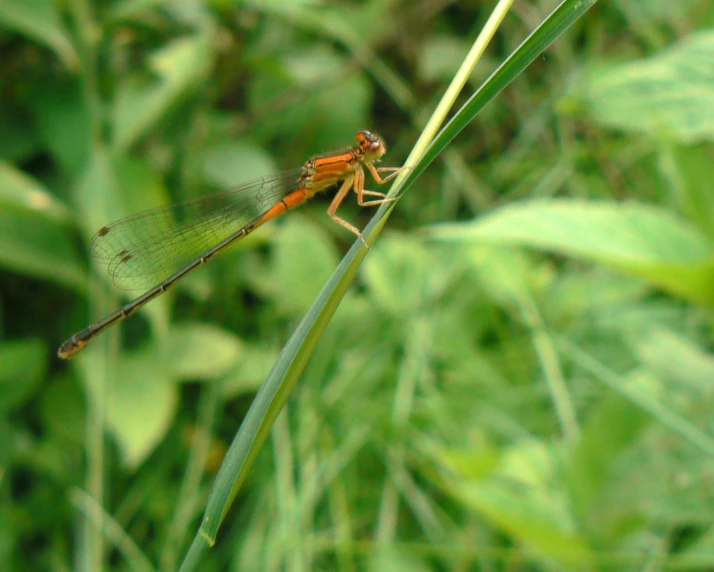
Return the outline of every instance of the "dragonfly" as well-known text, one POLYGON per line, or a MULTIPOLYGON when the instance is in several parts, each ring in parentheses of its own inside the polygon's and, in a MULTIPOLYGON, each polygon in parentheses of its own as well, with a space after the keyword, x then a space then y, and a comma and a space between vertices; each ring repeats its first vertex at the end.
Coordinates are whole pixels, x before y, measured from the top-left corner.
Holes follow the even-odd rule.
POLYGON ((71 336, 58 348, 58 357, 70 360, 86 347, 90 341, 110 327, 119 323, 168 290, 195 269, 269 221, 289 210, 301 205, 318 193, 340 185, 327 210, 332 220, 355 235, 367 246, 360 229, 336 214, 349 192, 353 190, 361 207, 375 206, 396 200, 383 193, 364 189, 367 170, 378 184, 383 184, 395 177, 403 168, 375 166, 387 152, 384 139, 364 129, 356 134, 357 146, 312 157, 302 167, 250 181, 230 190, 207 195, 188 201, 156 208, 130 216, 101 228, 91 241, 90 252, 99 264, 105 266, 115 285, 124 290, 147 290, 142 295, 71 336))

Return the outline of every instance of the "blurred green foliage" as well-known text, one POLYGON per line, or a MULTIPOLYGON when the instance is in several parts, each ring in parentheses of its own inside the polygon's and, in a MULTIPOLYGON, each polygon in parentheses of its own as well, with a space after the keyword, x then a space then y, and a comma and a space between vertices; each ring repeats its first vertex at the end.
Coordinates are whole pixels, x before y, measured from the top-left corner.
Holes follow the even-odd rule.
MULTIPOLYGON (((405 196, 326 331, 201 570, 427 570, 714 569, 713 439, 714 367, 711 308, 714 303, 714 7, 707 0, 600 2, 469 126, 405 196)), ((247 238, 147 308, 69 365, 54 358, 59 342, 127 299, 101 272, 89 279, 88 243, 96 229, 127 214, 228 187, 281 168, 300 166, 309 155, 351 144, 358 129, 375 129, 391 146, 384 164, 398 166, 488 16, 491 3, 379 0, 327 4, 315 1, 3 0, 0 4, 0 464, 0 569, 176 569, 198 525, 221 458, 280 348, 354 239, 325 216, 326 199, 318 199, 247 238)), ((474 90, 557 3, 517 2, 469 84, 474 90)), ((343 215, 361 226, 369 215, 349 203, 343 215)))

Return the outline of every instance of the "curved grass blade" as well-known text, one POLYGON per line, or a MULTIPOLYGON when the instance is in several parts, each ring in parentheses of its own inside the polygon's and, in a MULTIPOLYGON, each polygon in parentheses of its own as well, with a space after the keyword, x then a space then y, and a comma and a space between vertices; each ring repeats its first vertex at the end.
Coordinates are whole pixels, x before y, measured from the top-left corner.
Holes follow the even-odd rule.
MULTIPOLYGON (((208 500, 203 521, 181 567, 182 572, 196 569, 203 554, 215 541, 218 529, 278 415, 298 380, 328 323, 355 276, 367 252, 361 241, 356 241, 333 274, 281 352, 275 365, 258 392, 223 462, 208 500)), ((474 117, 489 102, 519 75, 526 67, 598 0, 565 0, 556 9, 495 72, 455 115, 423 153, 419 143, 411 154, 422 157, 415 163, 406 162, 411 165, 408 174, 398 177, 389 194, 393 196, 401 195, 474 117)), ((367 242, 372 244, 384 225, 395 203, 387 203, 380 208, 364 231, 367 242)))

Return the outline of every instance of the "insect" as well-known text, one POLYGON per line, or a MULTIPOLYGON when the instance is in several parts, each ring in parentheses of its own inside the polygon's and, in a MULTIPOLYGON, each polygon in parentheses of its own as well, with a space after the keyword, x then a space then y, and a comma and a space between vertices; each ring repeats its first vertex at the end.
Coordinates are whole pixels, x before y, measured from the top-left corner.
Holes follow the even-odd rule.
POLYGON ((101 228, 91 241, 91 253, 98 262, 105 265, 117 286, 126 289, 149 288, 145 293, 105 317, 73 335, 59 347, 58 356, 63 359, 72 359, 95 337, 108 328, 122 321, 173 286, 181 279, 225 249, 275 217, 306 202, 317 193, 341 183, 327 211, 334 221, 364 241, 361 230, 337 215, 337 210, 350 191, 354 191, 360 206, 373 206, 394 200, 383 193, 365 189, 366 168, 378 184, 383 184, 398 174, 401 168, 379 168, 374 165, 386 154, 386 145, 380 137, 366 130, 356 134, 357 146, 341 151, 324 154, 310 159, 300 168, 247 182, 231 190, 208 195, 189 201, 157 208, 133 215, 101 228), (389 173, 385 178, 379 173, 389 173))

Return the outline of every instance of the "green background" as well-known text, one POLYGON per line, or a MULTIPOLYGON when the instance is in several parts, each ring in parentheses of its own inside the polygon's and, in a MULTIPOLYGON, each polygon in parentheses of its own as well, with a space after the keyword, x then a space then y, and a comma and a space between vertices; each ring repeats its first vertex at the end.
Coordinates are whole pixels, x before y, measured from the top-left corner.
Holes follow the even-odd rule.
MULTIPOLYGON (((714 369, 711 310, 714 294, 714 11, 708 1, 620 0, 598 3, 471 123, 403 196, 326 331, 199 569, 204 570, 427 570, 713 569, 714 369)), ((89 276, 88 244, 95 230, 123 216, 174 201, 185 200, 304 162, 310 155, 351 145, 358 129, 375 130, 388 142, 384 165, 400 166, 493 7, 485 2, 151 1, 1 0, 0 15, 0 564, 3 570, 176 569, 198 527, 218 468, 257 390, 288 338, 354 239, 325 215, 329 196, 316 199, 237 244, 68 364, 54 357, 61 341, 129 298, 112 287, 103 269, 89 276)), ((466 99, 557 4, 517 1, 464 90, 466 99)), ((362 228, 373 211, 358 209, 352 196, 340 213, 362 228)))

